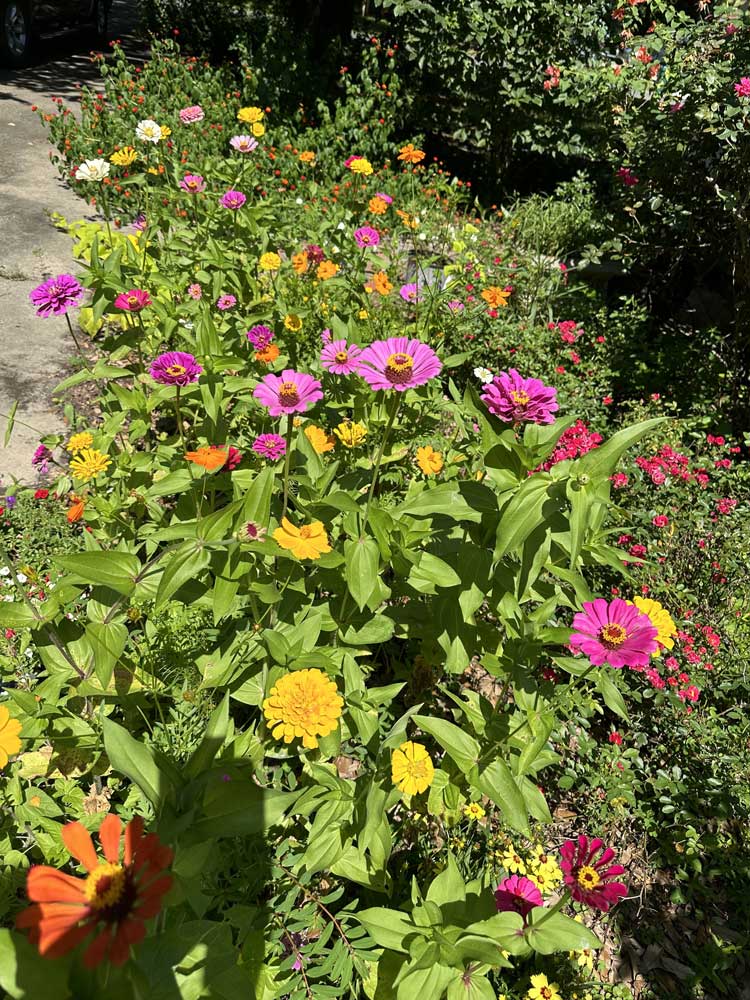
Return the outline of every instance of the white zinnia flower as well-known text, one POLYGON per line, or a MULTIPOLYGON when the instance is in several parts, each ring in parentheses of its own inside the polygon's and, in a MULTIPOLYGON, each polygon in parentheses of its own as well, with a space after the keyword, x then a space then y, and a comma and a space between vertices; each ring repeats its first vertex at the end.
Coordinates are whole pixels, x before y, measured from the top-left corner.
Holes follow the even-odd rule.
POLYGON ((493 381, 493 373, 489 369, 482 367, 478 367, 474 369, 474 376, 480 380, 484 385, 493 381))
POLYGON ((147 119, 139 122, 136 127, 136 137, 141 140, 151 142, 155 144, 161 140, 162 136, 162 130, 158 123, 151 119, 147 119))
POLYGON ((28 579, 26 575, 22 573, 18 573, 16 578, 18 582, 22 584, 27 582, 28 579))
POLYGON ((102 158, 87 160, 77 168, 75 175, 76 179, 97 182, 104 180, 110 174, 110 164, 102 158))

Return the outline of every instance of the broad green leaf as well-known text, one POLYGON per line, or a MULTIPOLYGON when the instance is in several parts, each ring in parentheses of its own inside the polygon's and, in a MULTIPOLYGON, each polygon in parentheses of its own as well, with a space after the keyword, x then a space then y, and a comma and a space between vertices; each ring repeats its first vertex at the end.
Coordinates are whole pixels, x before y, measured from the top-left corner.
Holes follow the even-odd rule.
POLYGON ((299 793, 284 792, 256 785, 249 780, 244 781, 234 780, 228 783, 218 782, 209 788, 203 808, 203 816, 192 825, 187 836, 190 842, 199 842, 208 839, 226 837, 240 837, 264 832, 278 823, 295 802, 299 793))
POLYGON ((68 980, 71 966, 72 956, 68 955, 53 961, 40 959, 37 949, 24 934, 6 929, 0 929, 0 988, 13 1000, 68 1000, 71 996, 68 980))
POLYGON ((197 579, 202 571, 210 565, 210 552, 195 540, 189 540, 184 543, 170 556, 159 585, 156 597, 155 605, 158 609, 185 584, 191 580, 197 579))
POLYGON ((16 414, 18 407, 18 400, 15 400, 13 403, 7 416, 7 424, 4 437, 3 447, 8 447, 14 427, 16 414))
POLYGON ((426 899, 435 903, 439 906, 449 903, 465 900, 466 896, 466 889, 464 880, 460 873, 454 855, 449 851, 445 869, 433 880, 426 895, 426 899))
POLYGON ((55 562, 75 578, 89 584, 109 587, 126 596, 133 591, 137 577, 142 569, 138 556, 118 551, 94 551, 56 557, 55 562))
POLYGON ((464 773, 468 773, 476 764, 480 754, 480 748, 478 742, 453 723, 437 718, 420 715, 416 715, 412 718, 418 726, 433 737, 464 773))
POLYGON ((497 540, 496 555, 501 556, 517 548, 539 526, 545 522, 543 508, 549 497, 547 492, 551 479, 547 473, 539 472, 524 481, 505 508, 501 516, 497 531, 497 540))
POLYGON ((200 744, 191 757, 184 769, 187 777, 196 777, 209 768, 225 742, 228 731, 229 721, 229 693, 227 692, 212 713, 200 744))
POLYGON ((526 807, 524 798, 507 764, 497 756, 488 766, 479 768, 469 775, 470 782, 491 799, 501 810, 505 819, 511 827, 529 836, 530 832, 526 807))
POLYGON ((110 720, 105 718, 102 723, 105 748, 109 760, 114 770, 121 773, 140 788, 157 813, 173 791, 171 780, 157 763, 153 751, 141 741, 134 738, 124 728, 110 720))
POLYGON ((578 459, 571 465, 571 476, 586 474, 593 479, 607 478, 613 474, 619 460, 625 451, 651 431, 665 422, 665 417, 650 419, 629 427, 624 428, 613 435, 607 442, 578 459))
POLYGON ((415 935, 424 937, 427 929, 415 927, 408 915, 396 910, 380 907, 375 907, 358 912, 356 917, 376 944, 391 951, 408 952, 407 940, 415 935))
POLYGON ((107 688, 110 682, 114 670, 126 646, 128 635, 128 630, 124 624, 112 622, 89 622, 86 628, 86 636, 93 650, 96 676, 103 688, 107 688))
POLYGON ((600 948, 602 943, 585 925, 560 913, 549 914, 544 907, 534 907, 527 918, 528 927, 523 935, 534 951, 544 955, 548 955, 557 952, 600 948))
POLYGON ((348 588, 360 611, 366 606, 376 586, 378 575, 380 552, 377 542, 371 536, 345 542, 344 546, 346 565, 346 580, 348 588))
POLYGON ((606 669, 599 671, 596 683, 598 689, 602 695, 606 705, 613 712, 627 722, 629 717, 626 705, 622 694, 609 674, 606 669))
POLYGON ((481 514, 470 506, 464 499, 456 483, 442 483, 430 489, 423 487, 421 491, 407 498, 405 502, 389 512, 396 518, 406 515, 417 518, 441 515, 450 517, 456 521, 467 521, 480 522, 481 514))

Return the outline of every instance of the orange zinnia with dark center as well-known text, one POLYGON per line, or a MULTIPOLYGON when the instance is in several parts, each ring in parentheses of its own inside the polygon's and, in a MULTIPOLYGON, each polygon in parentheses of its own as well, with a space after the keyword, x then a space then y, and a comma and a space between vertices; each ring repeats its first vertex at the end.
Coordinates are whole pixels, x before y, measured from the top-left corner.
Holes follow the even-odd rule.
POLYGON ((121 965, 127 960, 132 946, 138 944, 145 936, 145 921, 157 915, 161 908, 162 897, 170 888, 173 879, 166 872, 174 853, 153 834, 143 834, 143 818, 135 817, 125 828, 123 857, 119 859, 123 825, 116 815, 110 814, 103 821, 98 835, 105 861, 98 857, 90 835, 81 822, 68 823, 62 830, 62 838, 67 850, 85 867, 87 878, 76 878, 51 867, 42 865, 31 867, 27 877, 27 894, 33 904, 17 916, 16 927, 30 930, 30 936, 43 957, 54 958, 65 955, 92 934, 96 935, 84 954, 84 965, 94 967, 107 958, 115 965, 121 965))

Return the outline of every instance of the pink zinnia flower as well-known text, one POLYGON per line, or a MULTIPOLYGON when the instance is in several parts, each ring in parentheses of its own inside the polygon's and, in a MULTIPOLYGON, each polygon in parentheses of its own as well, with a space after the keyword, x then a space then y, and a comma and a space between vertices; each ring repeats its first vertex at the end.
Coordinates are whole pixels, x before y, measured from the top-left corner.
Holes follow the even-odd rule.
POLYGON ((222 294, 217 301, 216 305, 219 310, 224 311, 231 309, 236 305, 237 301, 236 296, 229 294, 222 294))
POLYGON ((372 227, 368 226, 358 228, 354 232, 354 237, 357 244, 360 248, 364 248, 378 245, 380 241, 380 235, 378 231, 372 227))
POLYGON ((434 350, 419 340, 396 336, 385 341, 377 341, 363 349, 358 359, 359 373, 374 390, 389 390, 404 391, 424 384, 441 372, 442 364, 434 350))
POLYGON ((152 361, 150 368, 150 374, 155 381, 161 384, 168 385, 185 386, 198 381, 199 376, 203 370, 193 355, 189 353, 177 351, 171 351, 162 354, 152 361))
POLYGON ((267 325, 259 324, 252 327, 246 334, 247 338, 257 351, 262 351, 274 340, 274 333, 267 325))
POLYGON ((184 108, 179 111, 179 117, 183 125, 202 121, 205 117, 205 113, 199 105, 195 105, 184 108))
POLYGON ((463 303, 459 300, 452 299, 454 300, 450 300, 446 303, 446 307, 452 312, 461 312, 465 308, 463 303))
POLYGON ((141 213, 134 219, 132 225, 135 230, 139 232, 143 232, 147 228, 148 224, 147 219, 145 215, 141 213))
POLYGON ((627 894, 627 887, 621 882, 613 881, 614 877, 624 873, 625 869, 620 865, 608 865, 616 853, 610 848, 606 848, 597 860, 593 860, 603 847, 603 841, 597 837, 589 841, 586 836, 580 835, 575 842, 571 840, 565 842, 560 851, 562 859, 560 865, 573 899, 605 912, 627 894))
POLYGON ((738 96, 743 97, 750 97, 750 78, 746 77, 742 77, 739 83, 734 83, 734 89, 738 96))
POLYGON ((666 527, 669 523, 669 518, 665 515, 657 515, 652 518, 652 524, 656 527, 666 527))
POLYGON ((119 309, 131 312, 138 312, 152 304, 152 301, 147 291, 139 289, 131 289, 130 291, 119 294, 114 301, 114 306, 119 309))
POLYGON ((376 192, 374 196, 380 199, 390 206, 393 202, 393 198, 385 193, 381 192, 376 192))
POLYGON ((258 147, 258 142, 254 137, 246 135, 234 135, 229 141, 231 146, 237 151, 244 154, 252 152, 258 147))
POLYGON ((492 382, 486 386, 481 398, 490 412, 505 422, 532 422, 538 424, 554 423, 554 414, 559 408, 556 398, 556 389, 545 385, 541 380, 533 378, 524 379, 514 368, 495 376, 492 382))
POLYGON ((639 178, 634 174, 630 168, 622 167, 617 170, 617 176, 626 187, 636 186, 639 182, 639 178))
POLYGON ((355 345, 348 345, 345 339, 332 341, 325 346, 320 357, 322 367, 335 374, 346 375, 358 371, 358 359, 362 349, 355 345))
POLYGON ((192 194, 196 194, 204 191, 206 186, 205 179, 200 175, 186 174, 181 182, 179 182, 179 187, 183 190, 192 194))
POLYGON ((268 411, 271 416, 304 412, 308 407, 323 398, 321 383, 310 375, 287 369, 280 376, 273 374, 266 375, 255 389, 253 395, 268 411))
POLYGON ((221 197, 220 202, 223 207, 232 210, 236 210, 242 207, 246 201, 246 196, 239 191, 229 190, 221 197))
MULTIPOLYGON (((223 468, 230 472, 234 471, 241 463, 243 455, 235 446, 228 446, 227 451, 227 458, 223 468)), ((223 446, 219 446, 223 449, 223 446)))
POLYGON ((284 438, 276 434, 271 433, 261 435, 255 440, 252 446, 253 451, 258 455, 272 460, 276 460, 283 456, 286 452, 286 443, 284 438))
POLYGON ((202 286, 198 283, 194 283, 188 286, 187 291, 188 296, 197 301, 202 298, 202 286))
POLYGON ((600 598, 592 602, 583 602, 583 612, 576 614, 573 621, 574 631, 569 640, 570 646, 583 652, 597 666, 606 662, 616 669, 625 666, 648 666, 651 654, 657 650, 656 639, 658 632, 646 615, 620 598, 616 598, 609 602, 600 598))
POLYGON ((421 293, 417 283, 408 283, 401 286, 399 293, 403 300, 407 302, 421 302, 421 293))
POLYGON ((534 907, 543 906, 543 897, 537 886, 528 878, 514 874, 504 879, 498 886, 495 892, 496 907, 499 912, 515 912, 520 914, 525 918, 534 907))
POLYGON ((33 289, 29 296, 30 300, 37 310, 37 316, 44 318, 65 315, 69 309, 78 304, 84 293, 84 289, 72 275, 62 274, 45 282, 33 289))

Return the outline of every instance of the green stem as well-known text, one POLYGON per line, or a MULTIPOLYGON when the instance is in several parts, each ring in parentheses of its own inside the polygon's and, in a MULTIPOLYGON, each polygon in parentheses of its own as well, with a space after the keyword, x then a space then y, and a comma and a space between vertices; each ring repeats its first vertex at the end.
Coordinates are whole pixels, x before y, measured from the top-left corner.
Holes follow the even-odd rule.
POLYGON ((399 391, 395 404, 392 408, 375 460, 371 484, 368 496, 363 520, 360 532, 360 538, 364 538, 364 533, 368 522, 369 512, 374 493, 378 479, 379 471, 387 441, 394 424, 402 403, 403 393, 399 391))
POLYGON ((174 402, 178 431, 183 451, 186 451, 186 446, 180 404, 180 394, 181 386, 177 385, 176 390, 176 396, 174 402))
POLYGON ((65 318, 72 338, 80 355, 85 358, 81 347, 76 336, 68 313, 65 313, 65 318))
POLYGON ((293 418, 291 414, 287 415, 286 446, 283 479, 283 488, 282 519, 285 517, 288 503, 289 485, 289 479, 291 456, 291 441, 293 429, 293 418))

